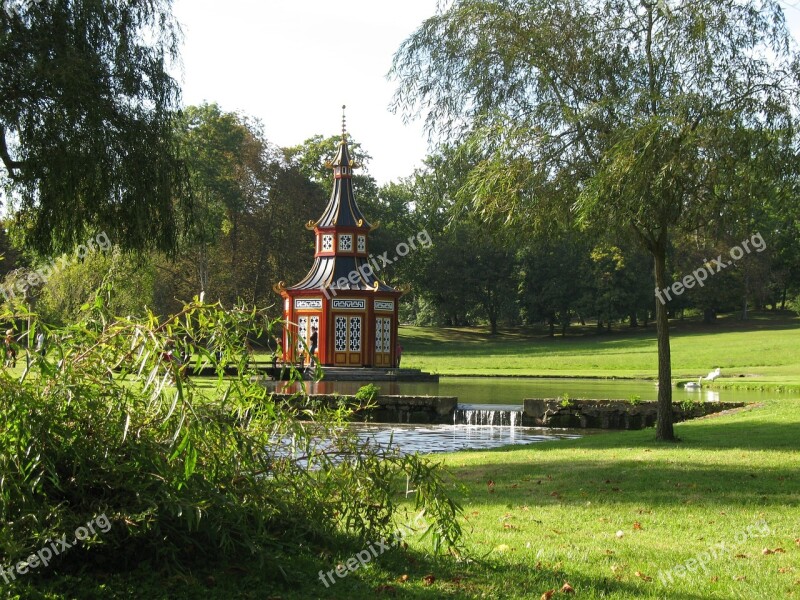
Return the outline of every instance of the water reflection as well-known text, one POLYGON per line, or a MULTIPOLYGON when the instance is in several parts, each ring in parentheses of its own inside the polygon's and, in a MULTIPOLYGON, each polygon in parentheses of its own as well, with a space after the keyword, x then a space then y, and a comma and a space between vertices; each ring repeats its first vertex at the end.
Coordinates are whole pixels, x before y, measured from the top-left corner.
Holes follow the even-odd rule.
POLYGON ((447 425, 405 425, 359 424, 354 426, 362 439, 369 440, 385 447, 391 444, 403 453, 410 454, 416 452, 426 453, 443 452, 452 452, 469 449, 489 449, 512 444, 529 444, 556 440, 577 439, 586 433, 566 432, 543 428, 495 426, 447 425))
MULTIPOLYGON (((634 396, 643 401, 656 401, 658 389, 653 381, 637 380, 615 380, 499 377, 495 378, 467 377, 442 377, 439 383, 427 382, 374 382, 382 395, 415 395, 456 396, 461 404, 509 404, 521 406, 524 398, 556 398, 566 394, 571 398, 628 400, 634 396)), ((793 398, 798 395, 746 390, 713 390, 705 389, 695 390, 673 388, 673 397, 677 402, 684 393, 698 399, 702 397, 706 401, 752 402, 764 400, 778 395, 783 398, 793 398)), ((323 381, 317 382, 304 382, 308 393, 319 394, 355 394, 367 381, 323 381)), ((286 382, 267 382, 272 390, 295 392, 298 386, 288 388, 286 382)))

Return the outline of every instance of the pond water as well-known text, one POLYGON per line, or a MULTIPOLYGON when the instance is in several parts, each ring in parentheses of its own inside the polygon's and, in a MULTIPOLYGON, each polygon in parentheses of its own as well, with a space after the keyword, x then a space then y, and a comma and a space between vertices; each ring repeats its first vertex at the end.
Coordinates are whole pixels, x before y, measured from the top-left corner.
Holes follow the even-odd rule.
POLYGON ((382 446, 386 446, 390 443, 405 453, 451 452, 469 449, 477 450, 494 448, 512 444, 526 444, 563 439, 575 439, 581 437, 585 432, 578 433, 571 430, 556 430, 543 428, 500 426, 450 425, 412 425, 358 424, 354 426, 362 439, 369 439, 382 446))
MULTIPOLYGON (((491 404, 522 405, 524 398, 553 398, 568 394, 570 398, 603 399, 629 399, 633 396, 639 396, 642 401, 656 401, 658 389, 653 381, 637 380, 581 379, 564 378, 464 377, 442 377, 439 383, 427 382, 374 382, 380 389, 380 394, 391 395, 415 395, 456 396, 460 404, 491 404)), ((679 402, 684 396, 708 401, 751 402, 776 397, 776 393, 741 390, 686 390, 676 387, 673 391, 673 399, 679 402)), ((368 381, 323 381, 317 382, 305 382, 308 393, 323 394, 337 392, 341 394, 353 394, 368 381)), ((284 382, 270 382, 271 388, 294 392, 297 388, 287 388, 284 382)))

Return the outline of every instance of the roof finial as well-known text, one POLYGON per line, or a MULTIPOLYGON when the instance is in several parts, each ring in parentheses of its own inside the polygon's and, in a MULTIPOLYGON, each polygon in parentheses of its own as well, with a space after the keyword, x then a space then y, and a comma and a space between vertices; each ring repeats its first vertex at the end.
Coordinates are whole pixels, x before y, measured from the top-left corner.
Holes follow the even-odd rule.
POLYGON ((342 118, 342 137, 343 141, 346 141, 346 118, 345 113, 346 105, 342 105, 342 109, 343 113, 342 118))

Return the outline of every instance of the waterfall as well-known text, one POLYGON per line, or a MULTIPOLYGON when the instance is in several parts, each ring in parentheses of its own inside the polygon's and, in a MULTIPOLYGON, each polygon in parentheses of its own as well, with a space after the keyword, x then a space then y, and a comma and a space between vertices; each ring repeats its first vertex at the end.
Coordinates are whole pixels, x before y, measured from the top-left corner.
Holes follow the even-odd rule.
POLYGON ((473 404, 459 404, 454 411, 454 425, 483 426, 497 426, 516 427, 521 421, 523 407, 519 406, 511 405, 473 404))

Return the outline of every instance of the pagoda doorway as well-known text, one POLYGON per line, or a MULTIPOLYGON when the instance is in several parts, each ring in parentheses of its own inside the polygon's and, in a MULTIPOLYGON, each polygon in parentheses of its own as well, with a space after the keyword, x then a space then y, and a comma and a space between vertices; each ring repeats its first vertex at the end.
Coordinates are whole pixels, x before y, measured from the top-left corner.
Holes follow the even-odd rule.
POLYGON ((333 313, 334 339, 334 366, 362 366, 363 349, 364 315, 342 314, 333 313))

